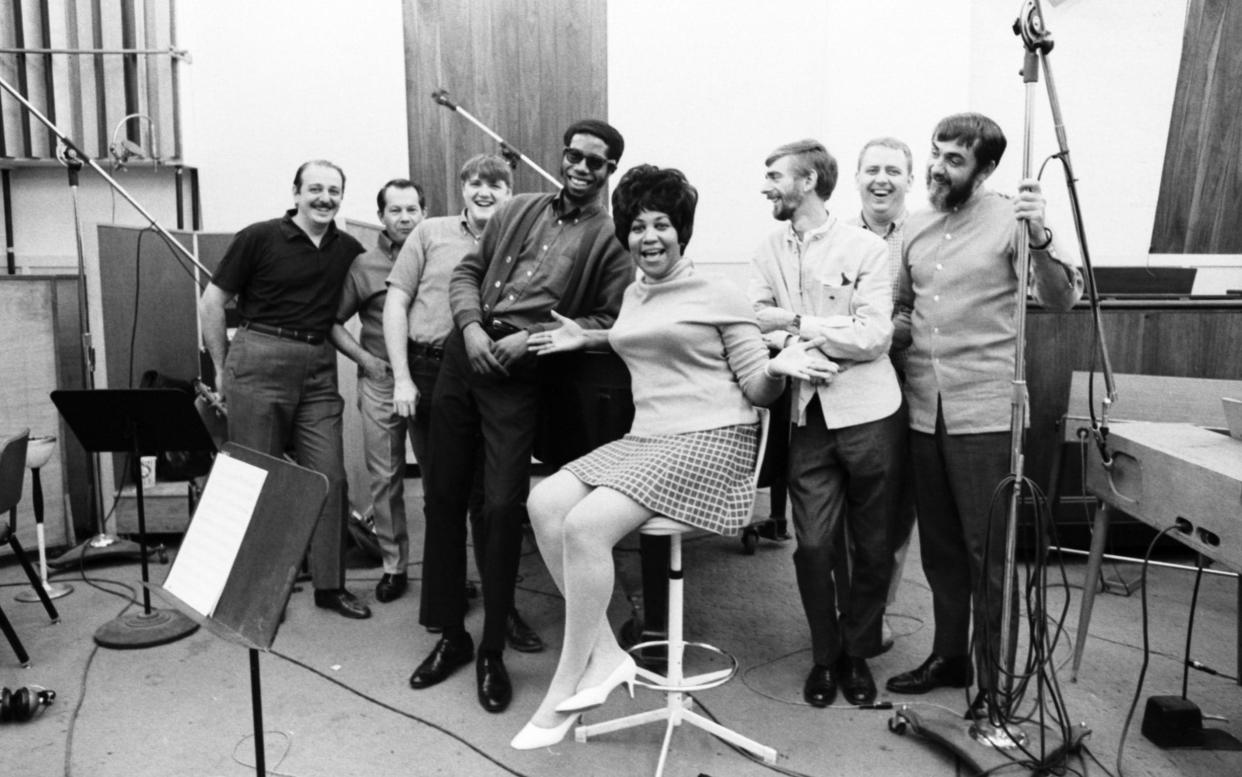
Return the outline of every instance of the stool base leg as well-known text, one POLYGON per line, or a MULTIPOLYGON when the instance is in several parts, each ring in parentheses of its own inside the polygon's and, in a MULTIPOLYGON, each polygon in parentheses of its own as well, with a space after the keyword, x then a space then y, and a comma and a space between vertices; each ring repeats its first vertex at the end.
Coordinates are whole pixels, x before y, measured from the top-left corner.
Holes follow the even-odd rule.
POLYGON ((594 724, 577 726, 575 730, 575 740, 582 744, 591 737, 660 721, 668 721, 655 776, 662 777, 674 729, 684 723, 697 727, 738 747, 745 749, 769 764, 776 764, 777 751, 773 748, 762 744, 707 718, 691 709, 694 704, 692 697, 679 693, 668 693, 668 704, 664 707, 594 724))

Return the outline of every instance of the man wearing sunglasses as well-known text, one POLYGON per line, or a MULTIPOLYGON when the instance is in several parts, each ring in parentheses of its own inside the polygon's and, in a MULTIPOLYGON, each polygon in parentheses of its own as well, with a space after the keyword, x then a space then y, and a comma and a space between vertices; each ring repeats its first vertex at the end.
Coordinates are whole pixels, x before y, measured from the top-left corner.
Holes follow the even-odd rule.
POLYGON ((464 626, 463 588, 466 580, 466 516, 477 445, 483 445, 484 528, 483 569, 484 626, 476 663, 477 699, 489 713, 508 708, 513 692, 502 658, 507 616, 511 612, 522 541, 521 524, 529 482, 538 400, 534 356, 527 354, 528 335, 558 326, 553 311, 591 329, 610 328, 619 309, 623 291, 634 278, 633 264, 613 233, 612 222, 599 198, 623 151, 624 141, 617 129, 599 120, 582 120, 564 132, 559 194, 518 194, 488 222, 478 245, 455 267, 450 280, 449 299, 455 327, 445 343, 443 361, 432 401, 429 466, 424 474, 426 521, 423 586, 431 620, 443 626, 443 635, 408 681, 417 690, 438 684, 475 657, 474 642, 464 626))

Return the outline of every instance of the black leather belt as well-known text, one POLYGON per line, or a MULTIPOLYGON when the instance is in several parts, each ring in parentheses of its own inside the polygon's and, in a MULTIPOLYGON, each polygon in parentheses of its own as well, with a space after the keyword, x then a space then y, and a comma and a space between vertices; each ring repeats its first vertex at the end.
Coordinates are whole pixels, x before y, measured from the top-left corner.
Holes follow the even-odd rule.
POLYGON ((407 354, 412 357, 417 356, 437 360, 442 360, 445 350, 441 347, 428 345, 411 341, 407 341, 407 354))
POLYGON ((284 339, 299 341, 314 345, 322 344, 326 338, 325 333, 289 328, 272 326, 247 320, 241 322, 240 328, 249 329, 255 332, 278 337, 284 339))
POLYGON ((498 337, 504 337, 522 331, 522 328, 507 323, 496 319, 491 319, 484 322, 483 326, 485 330, 494 339, 498 337))

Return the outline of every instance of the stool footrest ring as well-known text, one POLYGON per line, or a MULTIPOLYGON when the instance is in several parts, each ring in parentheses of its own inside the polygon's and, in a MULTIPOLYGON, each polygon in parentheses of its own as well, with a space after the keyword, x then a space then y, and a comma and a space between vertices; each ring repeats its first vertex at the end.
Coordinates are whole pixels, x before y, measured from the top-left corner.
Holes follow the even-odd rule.
MULTIPOLYGON (((733 678, 738 672, 740 665, 735 656, 715 646, 705 643, 687 641, 680 644, 687 648, 695 648, 715 655, 727 660, 729 664, 727 668, 682 678, 680 682, 674 682, 670 679, 651 672, 641 671, 634 684, 656 691, 692 693, 721 686, 733 678), (666 681, 662 683, 650 680, 647 676, 654 676, 666 681)), ((655 647, 671 648, 672 644, 669 640, 656 640, 635 644, 629 648, 628 652, 635 655, 642 650, 655 647)))

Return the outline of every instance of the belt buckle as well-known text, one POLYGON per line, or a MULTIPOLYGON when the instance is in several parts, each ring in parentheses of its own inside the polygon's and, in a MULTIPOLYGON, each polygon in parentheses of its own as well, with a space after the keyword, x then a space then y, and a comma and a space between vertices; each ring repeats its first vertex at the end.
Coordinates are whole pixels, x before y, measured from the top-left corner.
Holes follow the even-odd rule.
POLYGON ((518 332, 519 328, 496 319, 489 321, 488 330, 491 332, 501 336, 505 336, 518 332))

